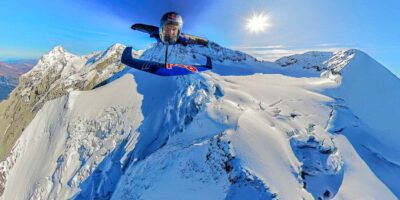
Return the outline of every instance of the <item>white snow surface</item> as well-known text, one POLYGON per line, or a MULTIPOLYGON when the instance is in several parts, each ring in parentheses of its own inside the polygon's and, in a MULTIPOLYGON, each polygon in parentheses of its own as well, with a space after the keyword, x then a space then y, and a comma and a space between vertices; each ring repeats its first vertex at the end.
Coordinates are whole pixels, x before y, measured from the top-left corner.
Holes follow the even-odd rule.
MULTIPOLYGON (((107 84, 90 91, 71 91, 68 95, 47 102, 24 131, 7 159, 0 163, 0 179, 6 180, 1 199, 208 199, 398 199, 400 195, 400 149, 397 145, 400 141, 399 129, 396 123, 400 114, 400 80, 385 68, 367 55, 357 50, 333 52, 314 52, 282 58, 274 62, 261 62, 243 53, 221 47, 213 43, 210 47, 172 47, 171 62, 202 63, 206 54, 214 59, 214 70, 199 74, 176 77, 160 77, 133 69, 127 68, 110 78, 107 84)), ((143 52, 142 59, 163 60, 163 47, 157 45, 143 52)), ((66 66, 77 72, 85 69, 73 67, 76 61, 69 60, 66 66)), ((54 48, 55 53, 66 51, 61 48, 54 48)))

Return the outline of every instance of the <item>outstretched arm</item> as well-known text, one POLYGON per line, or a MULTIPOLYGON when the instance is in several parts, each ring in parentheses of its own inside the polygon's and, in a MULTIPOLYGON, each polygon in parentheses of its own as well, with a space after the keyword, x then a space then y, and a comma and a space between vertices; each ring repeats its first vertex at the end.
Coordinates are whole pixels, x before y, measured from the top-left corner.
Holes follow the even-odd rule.
POLYGON ((158 34, 158 27, 156 26, 144 24, 142 24, 136 23, 138 24, 134 24, 130 27, 134 30, 136 30, 147 33, 152 37, 155 35, 153 34, 158 34))
MULTIPOLYGON (((207 46, 209 42, 208 40, 200 37, 184 33, 183 32, 180 36, 179 42, 177 43, 180 43, 186 46, 186 45, 191 44, 207 46)), ((138 24, 134 24, 130 27, 134 30, 135 30, 147 33, 151 36, 149 37, 153 37, 157 38, 159 33, 159 27, 151 25, 136 23, 138 24)))
POLYGON ((209 42, 207 39, 196 36, 191 35, 187 34, 185 34, 189 39, 188 43, 191 44, 197 44, 205 46, 207 46, 209 42))
POLYGON ((207 46, 209 42, 208 40, 200 37, 184 33, 182 35, 181 43, 184 45, 192 44, 199 45, 207 46))

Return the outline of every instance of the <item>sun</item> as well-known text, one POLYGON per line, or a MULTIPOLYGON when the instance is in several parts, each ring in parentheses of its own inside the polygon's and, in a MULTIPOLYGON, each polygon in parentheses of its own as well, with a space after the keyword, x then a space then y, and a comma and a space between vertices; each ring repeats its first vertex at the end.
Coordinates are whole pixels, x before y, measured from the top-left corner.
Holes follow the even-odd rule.
POLYGON ((246 26, 249 31, 255 33, 264 32, 270 25, 268 21, 269 21, 269 19, 267 15, 263 13, 258 14, 254 13, 253 14, 250 18, 247 19, 247 24, 246 26))

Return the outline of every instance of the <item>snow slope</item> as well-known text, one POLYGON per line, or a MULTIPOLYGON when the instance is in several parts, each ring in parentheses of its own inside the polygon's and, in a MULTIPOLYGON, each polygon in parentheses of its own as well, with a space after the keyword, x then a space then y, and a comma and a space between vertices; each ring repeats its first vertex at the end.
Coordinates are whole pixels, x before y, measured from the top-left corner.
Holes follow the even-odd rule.
POLYGON ((127 77, 119 80, 120 84, 109 85, 94 91, 82 92, 72 92, 67 96, 50 101, 41 109, 19 139, 13 150, 12 154, 19 159, 15 161, 10 156, 6 162, 15 162, 10 171, 5 175, 8 177, 2 199, 39 199, 44 197, 49 198, 65 199, 77 192, 76 188, 91 172, 91 168, 96 167, 107 154, 114 149, 119 142, 130 135, 134 136, 134 131, 140 121, 141 115, 139 110, 141 98, 134 93, 135 85, 132 78, 127 77), (118 90, 118 86, 132 89, 130 90, 118 90), (97 97, 102 97, 100 102, 97 97))
MULTIPOLYGON (((396 181, 400 175, 399 150, 395 144, 400 138, 393 119, 385 120, 399 113, 395 103, 399 95, 398 79, 377 62, 360 51, 352 50, 329 53, 315 52, 283 58, 275 62, 260 62, 248 55, 213 44, 209 47, 174 47, 171 62, 203 63, 205 54, 214 59, 214 69, 210 72, 181 77, 160 77, 132 69, 126 68, 92 91, 71 91, 67 95, 47 102, 24 131, 6 161, 0 163, 0 180, 6 180, 0 189, 4 191, 0 199, 245 199, 397 199, 400 195, 400 189, 396 181), (387 101, 381 100, 387 98, 395 99, 387 101)), ((162 60, 163 47, 157 45, 144 52, 142 59, 162 60)))
MULTIPOLYGON (((400 141, 399 133, 399 129, 397 125, 397 117, 400 113, 400 109, 397 105, 400 100, 400 80, 386 68, 363 52, 356 50, 349 50, 345 51, 334 52, 330 58, 321 61, 314 65, 324 66, 327 70, 322 73, 322 77, 327 77, 337 82, 339 86, 329 89, 325 89, 322 93, 332 97, 336 100, 329 105, 332 109, 329 132, 337 134, 343 134, 348 138, 357 152, 381 181, 383 181, 399 198, 400 194, 400 187, 396 180, 400 180, 400 149, 398 145, 400 141)), ((311 60, 307 54, 304 54, 302 59, 311 60)))
MULTIPOLYGON (((36 65, 27 73, 21 76, 18 86, 13 90, 8 99, 0 102, 0 160, 3 161, 8 154, 25 127, 30 123, 36 114, 47 101, 63 96, 73 90, 89 90, 119 71, 124 67, 121 63, 119 58, 125 46, 118 44, 114 44, 104 51, 94 52, 88 55, 78 56, 70 53, 61 46, 55 46, 52 50, 41 57, 36 65)), ((140 55, 133 55, 136 57, 140 55)))

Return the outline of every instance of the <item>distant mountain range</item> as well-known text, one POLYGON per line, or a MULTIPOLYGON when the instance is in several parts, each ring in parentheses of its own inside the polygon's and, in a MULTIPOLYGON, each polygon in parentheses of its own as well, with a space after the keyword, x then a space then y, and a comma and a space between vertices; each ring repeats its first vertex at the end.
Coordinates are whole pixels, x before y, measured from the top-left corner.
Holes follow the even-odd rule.
POLYGON ((27 72, 28 71, 36 64, 37 60, 25 59, 21 59, 23 60, 16 60, 1 62, 0 60, 0 76, 19 76, 27 72))
POLYGON ((6 98, 7 98, 8 94, 15 88, 18 83, 18 78, 23 74, 29 71, 36 64, 37 60, 26 59, 23 59, 19 60, 12 60, 8 61, 0 62, 0 101, 6 98))

